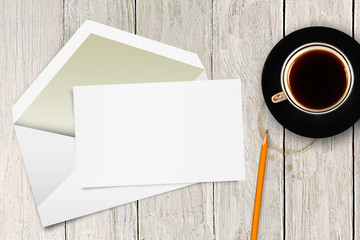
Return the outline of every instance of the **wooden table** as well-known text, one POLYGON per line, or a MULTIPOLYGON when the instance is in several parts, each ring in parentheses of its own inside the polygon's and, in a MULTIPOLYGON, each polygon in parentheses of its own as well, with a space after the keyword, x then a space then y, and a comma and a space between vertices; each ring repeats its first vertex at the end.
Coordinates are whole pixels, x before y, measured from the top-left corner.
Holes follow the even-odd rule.
POLYGON ((136 1, 114 0, 43 0, 39 1, 17 0, 0 0, 0 239, 220 239, 249 239, 260 146, 266 128, 270 131, 270 140, 258 239, 360 239, 360 175, 359 171, 360 157, 360 125, 357 124, 342 134, 331 138, 314 140, 298 136, 285 129, 275 121, 265 106, 260 87, 262 66, 269 51, 281 38, 299 28, 315 25, 321 25, 337 28, 360 40, 360 2, 353 0, 263 0, 161 0, 140 0, 136 1), (153 39, 198 53, 210 78, 241 78, 243 82, 243 102, 246 160, 246 181, 200 184, 139 201, 42 229, 12 124, 11 107, 66 42, 87 18, 153 39))

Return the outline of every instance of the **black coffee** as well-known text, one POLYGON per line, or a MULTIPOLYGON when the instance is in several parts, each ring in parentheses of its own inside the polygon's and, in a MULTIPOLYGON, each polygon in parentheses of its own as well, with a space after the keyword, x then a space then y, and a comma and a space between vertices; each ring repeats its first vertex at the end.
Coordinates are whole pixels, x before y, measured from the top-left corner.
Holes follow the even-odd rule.
POLYGON ((291 92, 296 100, 302 105, 311 109, 318 110, 327 108, 338 102, 343 96, 347 87, 347 78, 346 69, 342 61, 337 56, 330 52, 324 50, 316 49, 304 53, 296 58, 290 70, 288 81, 291 92))

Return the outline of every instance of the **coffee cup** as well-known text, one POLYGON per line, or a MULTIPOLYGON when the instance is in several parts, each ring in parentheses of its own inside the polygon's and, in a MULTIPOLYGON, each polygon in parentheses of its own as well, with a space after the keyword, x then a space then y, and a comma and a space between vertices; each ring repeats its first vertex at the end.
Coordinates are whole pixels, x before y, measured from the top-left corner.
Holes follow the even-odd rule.
POLYGON ((283 64, 280 78, 282 91, 272 96, 272 102, 276 104, 285 100, 289 101, 292 105, 301 111, 311 114, 326 114, 340 107, 348 98, 352 89, 354 80, 353 69, 349 60, 338 48, 328 44, 315 42, 303 45, 293 51, 287 58, 283 64))

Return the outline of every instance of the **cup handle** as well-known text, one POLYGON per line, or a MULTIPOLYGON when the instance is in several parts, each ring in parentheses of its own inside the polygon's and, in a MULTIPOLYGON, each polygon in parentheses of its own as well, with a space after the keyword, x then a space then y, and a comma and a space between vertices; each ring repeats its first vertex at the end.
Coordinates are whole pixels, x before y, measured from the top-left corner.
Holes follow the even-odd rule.
POLYGON ((280 92, 276 94, 271 97, 272 102, 274 103, 278 103, 282 101, 286 100, 286 97, 284 93, 282 92, 280 92))

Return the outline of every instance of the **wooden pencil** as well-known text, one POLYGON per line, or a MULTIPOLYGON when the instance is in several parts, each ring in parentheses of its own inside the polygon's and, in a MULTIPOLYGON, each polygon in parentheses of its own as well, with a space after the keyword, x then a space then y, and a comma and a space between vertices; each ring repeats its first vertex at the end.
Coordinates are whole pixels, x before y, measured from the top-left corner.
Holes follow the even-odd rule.
POLYGON ((253 215, 252 225, 251 236, 251 240, 257 240, 257 237, 259 220, 261 205, 262 194, 264 178, 265 174, 266 164, 266 160, 268 144, 268 135, 267 130, 261 147, 258 174, 256 192, 255 197, 253 215))

